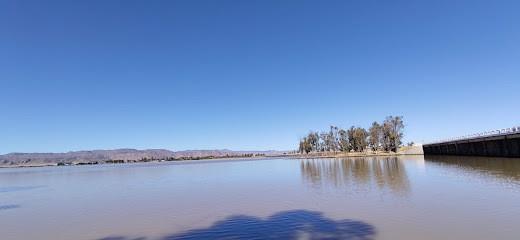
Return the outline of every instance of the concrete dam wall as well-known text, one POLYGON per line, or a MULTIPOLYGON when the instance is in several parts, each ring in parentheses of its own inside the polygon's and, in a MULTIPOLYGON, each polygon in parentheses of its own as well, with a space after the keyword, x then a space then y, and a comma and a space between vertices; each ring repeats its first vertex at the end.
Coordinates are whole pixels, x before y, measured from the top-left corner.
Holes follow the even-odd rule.
POLYGON ((491 135, 478 136, 470 138, 453 140, 428 144, 423 145, 423 150, 425 155, 454 155, 477 156, 502 157, 520 157, 520 129, 513 128, 515 130, 491 135))

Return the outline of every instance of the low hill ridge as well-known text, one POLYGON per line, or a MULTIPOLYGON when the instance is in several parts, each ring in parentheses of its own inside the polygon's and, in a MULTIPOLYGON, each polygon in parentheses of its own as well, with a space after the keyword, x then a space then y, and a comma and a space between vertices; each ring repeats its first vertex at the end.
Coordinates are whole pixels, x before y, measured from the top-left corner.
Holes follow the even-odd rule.
POLYGON ((91 150, 73 151, 61 153, 11 153, 0 156, 0 166, 21 165, 48 165, 60 163, 76 163, 103 162, 117 160, 131 161, 156 160, 191 159, 192 158, 209 158, 234 157, 256 155, 278 155, 284 153, 279 151, 234 151, 226 149, 212 150, 192 150, 174 151, 163 149, 147 149, 143 150, 124 148, 125 149, 103 150, 91 150))

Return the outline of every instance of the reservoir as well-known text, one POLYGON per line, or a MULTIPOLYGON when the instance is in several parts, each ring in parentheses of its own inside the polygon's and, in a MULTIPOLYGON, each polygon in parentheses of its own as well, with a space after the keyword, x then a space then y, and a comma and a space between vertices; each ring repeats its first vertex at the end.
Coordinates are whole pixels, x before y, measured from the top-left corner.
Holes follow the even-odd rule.
POLYGON ((399 157, 376 157, 301 159, 279 158, 252 160, 208 160, 173 162, 0 169, 0 239, 9 240, 36 239, 103 239, 107 240, 160 239, 383 239, 391 240, 440 239, 519 239, 520 232, 520 159, 505 158, 432 156, 403 156, 399 157))

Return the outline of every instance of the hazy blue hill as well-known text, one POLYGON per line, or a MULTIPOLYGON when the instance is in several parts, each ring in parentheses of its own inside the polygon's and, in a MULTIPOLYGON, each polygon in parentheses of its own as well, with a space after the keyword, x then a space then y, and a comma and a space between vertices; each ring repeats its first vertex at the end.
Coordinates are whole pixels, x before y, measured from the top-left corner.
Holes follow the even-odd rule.
POLYGON ((0 166, 19 165, 41 165, 59 163, 59 162, 68 163, 97 162, 103 162, 111 160, 137 161, 145 159, 167 159, 216 157, 237 156, 241 156, 247 154, 257 154, 274 155, 279 154, 282 152, 274 151, 234 151, 225 149, 221 150, 195 150, 173 151, 162 149, 148 149, 144 150, 130 149, 117 149, 113 150, 101 150, 79 151, 74 151, 63 153, 11 153, 3 155, 0 155, 0 166))

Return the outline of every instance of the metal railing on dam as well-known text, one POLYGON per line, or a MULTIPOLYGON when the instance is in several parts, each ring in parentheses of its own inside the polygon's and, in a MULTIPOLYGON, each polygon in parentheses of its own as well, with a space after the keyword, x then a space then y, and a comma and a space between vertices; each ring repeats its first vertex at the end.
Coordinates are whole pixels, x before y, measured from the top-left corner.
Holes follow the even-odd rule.
POLYGON ((426 144, 423 145, 424 154, 437 155, 457 155, 480 156, 507 157, 520 157, 520 126, 501 129, 463 136, 441 140, 426 144))

